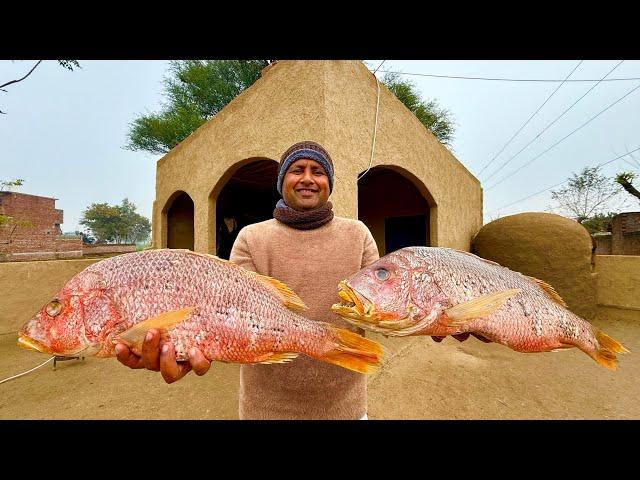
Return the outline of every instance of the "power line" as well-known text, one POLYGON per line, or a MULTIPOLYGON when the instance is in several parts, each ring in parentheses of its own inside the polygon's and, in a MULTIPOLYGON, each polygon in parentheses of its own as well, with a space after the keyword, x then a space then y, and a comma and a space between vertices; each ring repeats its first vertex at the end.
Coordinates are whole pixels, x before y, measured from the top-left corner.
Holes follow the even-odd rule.
MULTIPOLYGON (((545 192, 565 183, 569 181, 569 178, 563 181, 532 194, 496 209, 489 213, 494 213, 498 211, 516 204, 528 199, 541 193, 545 192)), ((626 153, 606 162, 599 164, 594 168, 600 168, 609 164, 623 157, 630 155, 636 151, 640 150, 640 147, 626 153)))
POLYGON ((555 119, 550 123, 540 132, 526 145, 519 151, 509 159, 505 162, 496 170, 483 181, 487 181, 499 172, 503 168, 514 159, 523 151, 537 139, 550 127, 570 110, 579 102, 599 84, 625 61, 623 60, 617 64, 605 75, 584 94, 568 108, 563 112, 555 119))
MULTIPOLYGON (((377 129, 378 121, 379 108, 380 96, 380 82, 376 76, 374 71, 374 77, 376 81, 377 87, 377 93, 376 110, 374 128, 372 141, 371 154, 369 165, 366 171, 357 177, 357 182, 366 175, 371 168, 374 156, 377 129)), ((381 62, 380 66, 383 64, 381 62)))
POLYGON ((584 61, 580 61, 566 77, 564 81, 552 92, 542 104, 527 120, 516 132, 509 140, 493 158, 482 168, 478 174, 479 175, 497 158, 518 134, 543 107, 554 95, 562 86, 565 82, 575 71, 584 61))
MULTIPOLYGON (((408 75, 428 77, 438 78, 457 79, 471 80, 494 81, 519 82, 563 82, 566 80, 558 79, 524 79, 502 78, 476 77, 457 76, 428 74, 393 71, 387 71, 379 70, 383 73, 387 73, 403 75, 408 75)), ((627 81, 640 80, 640 77, 624 77, 622 78, 612 78, 603 81, 627 81)), ((598 82, 598 79, 574 79, 565 81, 569 82, 598 82)))
POLYGON ((517 169, 486 189, 488 190, 493 188, 507 179, 514 175, 518 172, 549 151, 556 146, 592 121, 607 110, 625 98, 636 90, 640 88, 640 84, 631 90, 611 104, 580 126, 567 135, 547 149, 540 154, 530 160, 517 169))
POLYGON ((378 70, 386 61, 387 60, 383 60, 378 67, 374 70, 373 74, 375 75, 375 74, 378 70))

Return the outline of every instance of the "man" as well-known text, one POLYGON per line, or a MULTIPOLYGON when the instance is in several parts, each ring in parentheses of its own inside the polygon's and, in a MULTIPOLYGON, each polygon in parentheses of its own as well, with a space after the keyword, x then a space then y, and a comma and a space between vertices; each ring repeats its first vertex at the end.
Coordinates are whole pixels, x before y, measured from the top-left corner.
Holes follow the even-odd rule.
MULTIPOLYGON (((337 283, 379 259, 377 247, 369 230, 362 222, 334 216, 329 198, 333 187, 334 174, 332 160, 325 148, 314 142, 307 141, 294 144, 282 156, 278 172, 277 188, 282 197, 276 206, 273 219, 247 226, 240 231, 232 250, 230 260, 247 269, 276 278, 289 286, 308 306, 305 316, 313 320, 330 322, 363 334, 362 330, 357 329, 330 311, 331 305, 337 301, 337 283)), ((241 419, 359 419, 367 417, 366 375, 300 355, 294 362, 274 365, 241 365, 239 415, 241 419)), ((132 354, 125 345, 117 345, 116 350, 119 361, 129 367, 160 370, 167 384, 177 380, 193 369, 198 376, 206 373, 210 364, 198 350, 189 351, 190 361, 177 363, 172 345, 167 343, 159 351, 159 334, 151 329, 144 343, 141 357, 132 354)))
MULTIPOLYGON (((305 141, 293 145, 282 155, 278 171, 277 188, 282 197, 276 206, 273 219, 247 226, 241 230, 232 248, 230 260, 249 270, 278 279, 288 285, 308 306, 305 316, 313 320, 330 322, 363 334, 362 330, 356 328, 330 311, 331 305, 337 301, 337 284, 380 258, 375 241, 367 227, 359 221, 334 216, 329 198, 333 187, 334 172, 331 158, 324 148, 315 142, 305 141)), ((302 356, 289 363, 272 365, 241 365, 239 415, 241 419, 367 419, 367 376, 336 366, 302 356)), ((200 376, 208 371, 210 364, 198 349, 191 349, 188 362, 176 362, 173 346, 168 342, 161 347, 157 330, 150 330, 143 345, 141 358, 135 355, 123 344, 116 345, 117 359, 131 368, 147 368, 161 373, 167 384, 178 380, 192 370, 200 376)), ((455 336, 460 341, 466 340, 469 334, 455 336)), ((438 342, 442 337, 432 337, 438 342)))

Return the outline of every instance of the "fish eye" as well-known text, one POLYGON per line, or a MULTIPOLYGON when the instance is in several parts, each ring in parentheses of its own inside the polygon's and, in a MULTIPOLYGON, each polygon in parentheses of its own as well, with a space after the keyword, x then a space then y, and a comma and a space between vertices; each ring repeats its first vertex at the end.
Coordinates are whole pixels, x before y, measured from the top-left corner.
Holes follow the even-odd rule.
POLYGON ((58 300, 54 300, 50 302, 47 305, 45 309, 48 315, 53 317, 57 316, 60 312, 62 308, 62 305, 58 300))
POLYGON ((388 279, 390 275, 388 270, 387 270, 383 268, 380 268, 375 271, 375 275, 378 280, 384 281, 388 279))

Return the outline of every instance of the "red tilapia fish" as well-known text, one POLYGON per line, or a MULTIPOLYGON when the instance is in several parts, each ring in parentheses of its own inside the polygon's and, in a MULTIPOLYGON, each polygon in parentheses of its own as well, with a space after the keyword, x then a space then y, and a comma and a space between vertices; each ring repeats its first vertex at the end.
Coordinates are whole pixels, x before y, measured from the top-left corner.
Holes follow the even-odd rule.
POLYGON ((62 356, 79 355, 105 357, 115 356, 115 343, 123 342, 139 353, 146 332, 151 328, 160 329, 162 341, 171 341, 175 347, 177 360, 187 360, 190 347, 198 347, 209 360, 243 363, 281 363, 293 360, 299 353, 361 373, 371 373, 379 362, 382 351, 379 344, 350 331, 330 324, 310 320, 299 314, 307 308, 300 298, 284 284, 275 279, 257 274, 214 256, 184 250, 162 249, 119 255, 93 264, 75 276, 20 330, 18 344, 29 349, 62 356))
POLYGON ((522 274, 467 252, 447 248, 425 247, 408 247, 392 252, 338 285, 341 303, 333 305, 332 311, 358 326, 389 336, 423 335, 444 336, 469 332, 478 334, 519 352, 542 352, 573 347, 578 347, 600 364, 612 370, 617 368, 616 353, 629 352, 621 344, 567 309, 565 303, 552 287, 540 280, 522 274))

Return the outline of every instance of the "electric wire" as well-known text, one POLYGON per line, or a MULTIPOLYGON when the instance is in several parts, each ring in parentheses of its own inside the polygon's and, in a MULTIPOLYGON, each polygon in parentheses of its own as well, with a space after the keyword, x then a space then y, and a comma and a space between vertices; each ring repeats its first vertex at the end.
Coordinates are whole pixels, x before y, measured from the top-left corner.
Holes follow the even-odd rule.
POLYGON ((565 82, 577 69, 583 62, 582 59, 565 78, 565 79, 547 98, 516 132, 493 158, 478 172, 478 176, 495 160, 531 120, 544 106, 555 94, 562 86, 565 82))
MULTIPOLYGON (((374 77, 377 83, 377 95, 376 110, 374 127, 372 143, 370 161, 367 170, 357 177, 357 182, 366 175, 371 168, 374 156, 376 136, 377 130, 379 109, 380 93, 380 83, 374 72, 374 77)), ((381 66, 384 61, 379 65, 381 66)))
POLYGON ((541 131, 526 145, 519 151, 514 155, 502 164, 490 175, 483 180, 486 182, 494 176, 521 153, 523 151, 536 140, 550 127, 556 122, 570 110, 587 95, 609 75, 625 61, 623 60, 617 64, 603 77, 588 90, 577 100, 569 107, 565 110, 555 119, 550 123, 541 131))
MULTIPOLYGON (((428 74, 381 70, 381 73, 387 73, 403 75, 407 75, 429 77, 438 78, 471 80, 492 81, 521 82, 551 82, 549 83, 565 82, 565 80, 559 79, 524 79, 502 78, 476 77, 457 76, 428 74)), ((603 80, 607 82, 612 81, 629 81, 640 80, 640 77, 625 77, 621 78, 614 78, 603 80)), ((566 82, 598 82, 598 79, 573 79, 571 80, 566 80, 566 82)))
POLYGON ((591 118, 586 122, 552 145, 544 151, 521 166, 486 189, 489 190, 495 187, 517 173, 521 170, 565 140, 588 124, 600 115, 640 88, 640 84, 639 84, 624 95, 591 118))
POLYGON ((0 384, 22 376, 27 374, 39 368, 40 368, 49 362, 55 359, 55 355, 54 357, 51 357, 47 360, 41 364, 27 371, 17 375, 4 379, 0 381, 0 384))
MULTIPOLYGON (((495 213, 503 209, 511 206, 526 200, 541 193, 543 193, 567 182, 569 179, 563 181, 520 199, 496 209, 489 213, 495 213)), ((606 162, 602 163, 593 168, 600 168, 609 164, 621 158, 625 157, 634 153, 640 149, 640 147, 635 149, 617 157, 606 162)))

